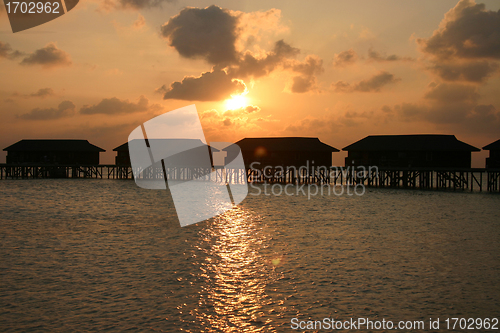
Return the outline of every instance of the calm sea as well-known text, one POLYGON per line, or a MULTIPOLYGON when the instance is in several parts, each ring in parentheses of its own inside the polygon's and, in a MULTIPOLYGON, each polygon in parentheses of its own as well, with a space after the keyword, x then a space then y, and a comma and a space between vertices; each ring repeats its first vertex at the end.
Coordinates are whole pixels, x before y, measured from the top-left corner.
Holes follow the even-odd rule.
POLYGON ((486 193, 465 193, 370 189, 362 196, 286 196, 249 196, 239 207, 211 220, 180 228, 168 191, 141 190, 131 181, 105 180, 4 180, 0 181, 0 332, 87 332, 92 331, 131 332, 292 332, 290 320, 348 319, 362 317, 372 320, 414 321, 440 318, 442 329, 446 318, 500 318, 500 196, 486 193))

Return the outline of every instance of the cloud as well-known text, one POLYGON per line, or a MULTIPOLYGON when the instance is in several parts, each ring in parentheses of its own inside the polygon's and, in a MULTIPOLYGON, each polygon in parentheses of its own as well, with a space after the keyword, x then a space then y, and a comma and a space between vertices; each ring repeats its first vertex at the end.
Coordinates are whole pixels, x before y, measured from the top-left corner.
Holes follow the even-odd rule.
POLYGON ((121 100, 115 97, 111 98, 106 98, 97 104, 91 106, 85 105, 80 109, 80 113, 85 115, 102 114, 110 115, 123 114, 139 113, 140 112, 157 111, 162 109, 161 105, 155 104, 149 104, 149 100, 143 96, 140 96, 138 103, 129 102, 128 100, 121 100))
POLYGON ((447 62, 441 63, 437 63, 433 66, 429 68, 445 81, 464 81, 480 83, 485 81, 485 79, 491 76, 499 67, 497 63, 485 61, 468 61, 459 63, 456 62, 452 63, 447 62))
POLYGON ((248 90, 246 85, 242 79, 249 77, 257 78, 268 74, 279 67, 297 73, 302 74, 293 79, 291 90, 293 92, 305 92, 315 88, 315 74, 323 73, 322 60, 315 56, 310 55, 302 62, 291 59, 301 51, 291 46, 282 40, 280 40, 275 43, 273 50, 265 54, 262 58, 257 58, 250 52, 246 52, 243 58, 234 66, 230 67, 226 70, 222 70, 215 66, 211 72, 203 72, 200 77, 187 76, 180 82, 173 82, 168 89, 165 85, 158 89, 157 92, 163 93, 163 99, 173 99, 207 101, 216 101, 225 99, 233 95, 240 94, 248 90))
POLYGON ((370 48, 368 52, 368 58, 371 60, 380 62, 401 61, 409 61, 413 60, 412 58, 408 57, 402 57, 394 54, 392 55, 383 55, 380 53, 370 48))
POLYGON ((293 71, 303 75, 293 77, 291 85, 290 91, 294 93, 303 93, 318 89, 316 88, 316 76, 324 72, 323 63, 322 59, 318 57, 313 55, 306 56, 305 62, 296 62, 292 63, 291 67, 293 71))
POLYGON ((31 97, 37 97, 44 98, 46 97, 55 95, 54 90, 50 88, 42 88, 37 91, 37 92, 30 94, 31 97))
POLYGON ((290 91, 294 93, 304 93, 313 90, 316 85, 316 78, 313 76, 295 76, 297 77, 293 77, 291 84, 290 91))
POLYGON ((44 109, 36 108, 32 110, 28 113, 17 116, 19 118, 29 120, 51 120, 58 119, 71 116, 74 114, 76 106, 70 101, 62 101, 57 108, 48 108, 44 109))
POLYGON ((13 97, 21 97, 26 98, 35 97, 42 98, 42 99, 50 96, 54 96, 55 94, 54 90, 51 88, 41 88, 36 92, 29 94, 21 94, 17 93, 17 92, 12 94, 13 97))
POLYGON ((223 112, 223 116, 230 117, 235 117, 244 115, 249 114, 256 113, 261 111, 261 109, 259 106, 249 105, 247 106, 236 109, 230 110, 223 112))
POLYGON ((165 24, 161 28, 161 35, 169 41, 170 46, 174 47, 181 56, 192 59, 201 58, 212 64, 223 64, 225 65, 238 62, 238 53, 235 47, 235 43, 238 36, 237 30, 238 18, 232 15, 229 11, 214 5, 206 8, 185 8, 177 15, 173 17, 165 24))
POLYGON ((428 100, 428 111, 425 119, 434 123, 440 124, 459 123, 464 121, 468 114, 477 104, 480 97, 476 86, 457 83, 443 83, 433 87, 424 96, 424 100, 428 100))
POLYGON ((335 54, 333 63, 335 67, 344 67, 348 65, 354 64, 357 61, 358 57, 357 53, 352 49, 350 49, 337 54, 335 54))
POLYGON ((182 57, 193 59, 203 59, 213 66, 210 72, 204 72, 199 77, 187 76, 180 82, 174 82, 168 87, 164 85, 156 91, 163 93, 163 99, 174 99, 208 101, 216 101, 228 98, 232 95, 246 91, 246 86, 243 80, 247 78, 257 78, 265 76, 278 69, 296 74, 290 85, 290 92, 304 92, 316 89, 316 75, 323 72, 322 60, 315 56, 310 55, 302 62, 295 60, 300 50, 281 40, 274 42, 271 51, 265 51, 253 44, 253 50, 244 49, 261 38, 252 34, 267 30, 274 31, 280 31, 284 29, 279 24, 280 11, 275 9, 264 12, 245 13, 224 9, 213 5, 206 8, 185 8, 161 27, 161 34, 182 57), (264 23, 269 23, 271 27, 266 28, 264 23))
MULTIPOLYGON (((489 106, 483 106, 478 103, 480 98, 477 86, 468 84, 456 83, 442 83, 440 84, 431 86, 429 91, 425 94, 421 103, 404 103, 394 107, 395 112, 402 120, 409 121, 424 121, 440 125, 452 125, 462 130, 467 127, 468 122, 482 122, 485 126, 487 118, 496 121, 498 115, 493 105, 489 106)), ((500 125, 497 121, 496 124, 500 125)))
POLYGON ((281 23, 281 9, 272 8, 264 12, 260 11, 250 12, 230 11, 232 15, 238 17, 238 38, 236 44, 236 48, 241 52, 250 47, 255 46, 269 35, 275 35, 289 32, 289 28, 281 23))
POLYGON ((448 108, 444 105, 403 103, 394 107, 397 116, 404 120, 414 123, 416 121, 423 121, 431 123, 450 131, 457 131, 469 133, 476 135, 479 133, 483 134, 496 136, 500 127, 500 113, 493 105, 475 104, 470 104, 462 106, 460 110, 448 108))
POLYGON ((45 68, 51 68, 59 66, 67 66, 71 65, 71 58, 69 54, 64 51, 60 49, 53 43, 48 43, 44 48, 39 49, 27 56, 21 61, 20 65, 40 65, 45 68))
POLYGON ((259 121, 260 118, 256 119, 254 116, 262 110, 259 106, 250 105, 248 106, 222 112, 214 109, 201 112, 200 117, 204 124, 209 125, 204 128, 220 128, 220 126, 229 127, 236 129, 244 127, 248 129, 255 127, 255 122, 259 121))
POLYGON ((306 76, 310 76, 323 73, 324 72, 323 63, 322 59, 316 56, 312 55, 308 55, 305 60, 304 62, 296 62, 292 64, 292 67, 293 71, 300 73, 306 76))
POLYGON ((136 20, 129 26, 124 26, 115 20, 112 21, 113 25, 117 32, 125 33, 129 33, 134 31, 138 31, 142 30, 146 28, 146 21, 144 17, 140 14, 138 14, 138 16, 136 20))
POLYGON ((464 130, 469 132, 476 133, 490 133, 498 136, 498 130, 500 127, 500 113, 494 106, 490 104, 491 105, 478 105, 472 110, 468 113, 466 119, 463 123, 464 130))
POLYGON ((293 64, 287 64, 287 59, 292 59, 300 53, 299 49, 292 46, 282 40, 278 40, 274 45, 272 51, 268 52, 263 56, 259 58, 255 56, 249 51, 245 52, 242 58, 237 65, 229 69, 230 74, 235 77, 252 77, 256 78, 267 75, 279 66, 285 66, 288 68, 295 70, 293 64))
POLYGON ((146 9, 152 8, 159 7, 164 3, 170 3, 174 0, 103 0, 100 7, 106 10, 119 9, 131 9, 135 10, 146 9))
POLYGON ((342 81, 337 81, 336 83, 332 83, 331 87, 332 87, 335 92, 352 92, 352 88, 350 84, 346 82, 342 81))
POLYGON ((493 74, 498 68, 496 61, 500 60, 500 11, 497 12, 486 10, 484 4, 477 4, 472 0, 462 0, 447 13, 441 22, 438 29, 434 31, 431 37, 427 39, 419 38, 417 42, 422 52, 430 56, 434 65, 429 68, 441 78, 448 81, 462 81, 480 83, 493 74))
POLYGON ((222 70, 214 70, 210 72, 205 72, 199 77, 186 76, 181 82, 173 82, 168 89, 165 85, 157 90, 157 92, 163 93, 163 99, 170 99, 206 101, 216 101, 224 99, 232 95, 240 94, 246 91, 246 84, 241 80, 233 78, 224 71, 222 70))
POLYGON ((454 84, 442 83, 434 87, 424 95, 425 99, 433 100, 439 102, 439 103, 450 104, 456 103, 461 104, 468 102, 476 102, 480 97, 475 86, 460 84, 454 84))
POLYGON ((380 92, 381 88, 388 84, 395 83, 402 79, 395 78, 393 74, 383 71, 379 72, 381 73, 375 75, 368 79, 359 82, 352 85, 348 83, 343 81, 339 81, 332 84, 332 87, 335 92, 357 92, 355 91, 364 92, 380 92))
POLYGON ((500 12, 486 11, 484 4, 477 4, 472 0, 461 0, 457 5, 446 14, 438 30, 434 31, 433 35, 428 39, 417 39, 417 41, 422 48, 423 52, 431 54, 443 59, 454 57, 475 59, 479 58, 500 59, 500 12))
POLYGON ((145 26, 146 22, 144 16, 143 16, 140 14, 138 14, 138 17, 136 21, 135 20, 132 26, 134 30, 139 30, 143 28, 145 26))
POLYGON ((0 41, 0 58, 5 58, 11 60, 19 57, 23 55, 23 53, 19 51, 15 50, 13 50, 9 43, 4 43, 0 41))

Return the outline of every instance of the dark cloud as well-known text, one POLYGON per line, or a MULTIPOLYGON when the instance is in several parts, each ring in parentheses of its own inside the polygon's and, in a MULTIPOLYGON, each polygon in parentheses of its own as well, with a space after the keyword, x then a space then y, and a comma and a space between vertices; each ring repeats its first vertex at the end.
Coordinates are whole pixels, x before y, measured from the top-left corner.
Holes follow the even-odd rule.
POLYGON ((0 41, 0 58, 4 58, 9 59, 11 60, 19 57, 23 55, 23 53, 19 51, 15 50, 13 50, 9 43, 4 43, 0 41))
MULTIPOLYGON (((479 116, 474 114, 474 110, 478 107, 478 101, 480 97, 476 86, 457 83, 444 83, 436 85, 432 85, 429 90, 424 96, 423 102, 419 104, 405 103, 395 106, 396 113, 403 119, 409 121, 426 121, 431 123, 444 125, 449 124, 461 124, 465 126, 467 121, 472 118, 477 119, 479 116)), ((483 109, 479 108, 480 112, 483 109)))
POLYGON ((203 73, 198 77, 187 76, 180 82, 173 82, 168 89, 165 85, 156 91, 163 93, 164 99, 174 99, 208 101, 213 101, 222 100, 231 96, 246 91, 246 86, 242 79, 243 78, 251 77, 255 78, 267 75, 278 67, 297 73, 302 74, 294 78, 291 88, 291 92, 305 92, 314 88, 316 80, 314 75, 324 72, 322 60, 315 56, 310 55, 302 62, 292 59, 301 52, 299 49, 293 47, 282 40, 278 40, 275 44, 272 50, 259 59, 249 52, 246 52, 239 62, 223 71, 217 66, 210 72, 203 73))
POLYGON ((395 78, 393 74, 383 71, 367 79, 359 82, 352 85, 343 81, 339 81, 332 84, 332 88, 337 92, 356 92, 354 91, 363 92, 379 92, 383 86, 400 81, 402 79, 395 78))
MULTIPOLYGON (((322 60, 314 56, 309 56, 302 62, 295 60, 300 50, 281 40, 275 42, 272 50, 256 55, 249 50, 239 52, 237 47, 244 35, 247 41, 253 28, 248 28, 248 17, 245 13, 233 12, 213 5, 206 8, 185 8, 161 27, 161 34, 181 56, 192 59, 203 59, 214 66, 210 72, 204 72, 199 77, 187 76, 180 82, 174 82, 168 87, 164 85, 156 91, 163 93, 163 99, 173 99, 207 101, 217 101, 245 91, 247 87, 242 79, 251 78, 258 78, 269 74, 277 68, 300 74, 293 78, 290 90, 294 92, 304 92, 315 89, 316 75, 323 72, 322 60)), ((266 12, 264 16, 275 15, 274 11, 266 12)))
POLYGON ((392 55, 383 55, 380 53, 371 49, 369 49, 368 54, 368 59, 380 62, 401 61, 408 61, 413 60, 412 58, 408 57, 402 57, 394 54, 392 55))
POLYGON ((156 91, 163 93, 163 98, 166 99, 193 100, 202 101, 216 101, 224 99, 232 95, 241 94, 246 90, 246 86, 244 82, 238 79, 233 78, 224 71, 222 70, 214 70, 210 72, 205 72, 199 77, 186 76, 181 82, 173 82, 168 89, 165 85, 156 91))
POLYGON ((374 76, 369 79, 360 81, 360 82, 354 85, 353 89, 354 91, 369 92, 374 92, 372 91, 378 92, 384 86, 388 84, 393 83, 400 81, 400 79, 394 77, 394 75, 384 71, 374 76))
POLYGON ((300 73, 306 76, 311 76, 323 73, 324 72, 323 63, 323 62, 319 57, 310 55, 308 56, 307 56, 304 62, 299 62, 293 63, 291 67, 294 72, 300 73))
POLYGON ((350 84, 346 82, 342 81, 337 81, 336 83, 332 83, 331 88, 336 92, 347 92, 352 91, 352 88, 350 84))
MULTIPOLYGON (((229 69, 230 74, 235 77, 252 77, 257 78, 268 74, 280 66, 286 65, 285 60, 296 57, 300 53, 299 49, 293 47, 282 40, 280 40, 275 43, 273 50, 267 53, 264 57, 258 58, 254 56, 251 52, 247 51, 243 56, 236 66, 229 69)), ((294 67, 290 63, 287 67, 294 67)))
POLYGON ((411 103, 403 103, 394 107, 394 111, 402 118, 407 121, 421 120, 421 119, 428 109, 426 106, 423 106, 411 103))
POLYGON ((430 55, 434 65, 429 68, 445 81, 462 81, 479 83, 483 82, 497 70, 498 65, 495 61, 500 60, 500 12, 487 11, 484 4, 477 4, 471 0, 462 0, 446 14, 438 29, 427 39, 416 39, 423 53, 430 55))
POLYGON ((293 78, 290 90, 294 93, 303 93, 311 91, 316 89, 316 75, 320 74, 324 72, 323 61, 319 58, 315 56, 310 55, 306 57, 305 62, 297 62, 291 65, 292 70, 303 75, 297 76, 293 78))
POLYGON ((475 58, 481 58, 500 59, 500 12, 486 11, 484 4, 477 4, 472 0, 461 0, 454 8, 447 13, 438 30, 434 31, 433 35, 428 39, 418 39, 417 41, 425 52, 444 59, 452 57, 477 59, 475 58))
POLYGON ((297 76, 292 79, 292 83, 290 88, 291 92, 296 93, 304 93, 313 90, 316 85, 316 78, 313 76, 297 76))
POLYGON ((475 103, 480 97, 475 86, 460 84, 452 84, 444 83, 435 86, 428 92, 424 95, 424 98, 438 102, 438 103, 449 104, 475 103))
POLYGON ((53 43, 49 43, 44 47, 27 56, 21 61, 21 65, 40 65, 46 68, 50 68, 58 66, 66 66, 71 65, 71 58, 69 54, 64 51, 60 49, 53 43))
POLYGON ((173 0, 119 0, 118 2, 122 7, 127 8, 139 9, 157 7, 161 6, 162 3, 167 2, 173 2, 173 0))
POLYGON ((333 64, 337 67, 344 67, 344 66, 352 64, 356 62, 358 58, 357 54, 353 49, 349 49, 338 54, 335 54, 333 64))
POLYGON ((14 97, 30 98, 33 97, 42 98, 42 99, 50 96, 54 96, 55 94, 54 90, 50 88, 41 88, 36 92, 29 94, 20 94, 16 92, 11 95, 14 97))
POLYGON ((74 114, 76 106, 70 101, 62 101, 57 108, 45 108, 47 109, 36 108, 25 114, 19 115, 18 118, 30 120, 51 120, 58 119, 71 116, 74 114))
POLYGON ((465 131, 469 131, 473 133, 489 133, 499 136, 500 120, 500 113, 494 106, 490 104, 491 105, 477 105, 467 116, 466 120, 463 125, 465 131))
POLYGON ((29 95, 31 97, 37 97, 44 98, 46 97, 55 95, 54 90, 50 88, 41 88, 36 92, 29 95))
POLYGON ((90 106, 85 105, 80 109, 80 113, 85 115, 100 114, 114 115, 119 114, 128 114, 142 112, 157 111, 163 108, 157 104, 149 104, 149 100, 142 95, 137 103, 130 102, 127 100, 121 100, 115 97, 111 98, 106 98, 97 104, 90 106))
POLYGON ((498 135, 500 126, 500 114, 493 105, 485 105, 471 104, 462 106, 459 110, 448 108, 444 105, 403 103, 394 107, 396 114, 404 120, 413 122, 418 121, 422 121, 429 122, 452 131, 460 131, 475 134, 479 133, 491 135, 498 135))
POLYGON ((231 110, 227 110, 221 114, 225 117, 231 117, 244 116, 248 114, 256 113, 261 111, 261 108, 258 106, 250 105, 248 106, 231 110))
POLYGON ((486 78, 490 77, 499 67, 497 63, 485 61, 466 61, 468 62, 456 63, 457 62, 449 63, 450 62, 437 63, 429 69, 433 71, 444 80, 449 81, 461 81, 478 82, 476 83, 484 82, 486 78))
POLYGON ((238 62, 238 52, 236 51, 235 44, 238 35, 237 30, 238 18, 230 14, 230 12, 217 6, 213 5, 206 8, 185 8, 177 15, 173 17, 165 24, 161 28, 161 32, 162 36, 168 39, 171 46, 175 48, 180 55, 187 58, 202 58, 212 64, 221 64, 225 65, 238 62))
POLYGON ((102 0, 100 3, 100 7, 106 11, 109 11, 119 9, 130 9, 134 10, 147 9, 161 7, 163 3, 171 3, 176 0, 102 0))

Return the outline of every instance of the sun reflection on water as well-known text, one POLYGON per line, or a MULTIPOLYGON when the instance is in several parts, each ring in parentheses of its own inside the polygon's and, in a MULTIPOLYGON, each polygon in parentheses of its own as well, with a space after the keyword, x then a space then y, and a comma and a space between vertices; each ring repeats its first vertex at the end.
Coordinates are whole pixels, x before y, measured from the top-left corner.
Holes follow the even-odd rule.
POLYGON ((265 308, 273 302, 266 292, 267 285, 280 278, 270 261, 263 258, 262 250, 266 248, 266 243, 271 237, 264 232, 255 222, 256 217, 240 208, 234 208, 217 218, 200 231, 200 238, 202 242, 196 248, 205 255, 199 256, 199 263, 201 283, 198 306, 190 312, 203 327, 205 332, 275 332, 265 308))

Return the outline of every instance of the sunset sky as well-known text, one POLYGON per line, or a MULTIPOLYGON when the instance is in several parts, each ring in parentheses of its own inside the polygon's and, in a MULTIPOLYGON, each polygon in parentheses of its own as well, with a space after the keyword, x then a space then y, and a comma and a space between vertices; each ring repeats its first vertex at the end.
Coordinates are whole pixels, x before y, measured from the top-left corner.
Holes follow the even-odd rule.
MULTIPOLYGON (((155 116, 191 104, 196 105, 208 141, 236 141, 246 137, 277 136, 311 136, 340 149, 368 135, 381 134, 454 134, 459 139, 480 148, 500 138, 500 0, 444 0, 398 1, 394 0, 338 1, 229 1, 105 0, 101 1, 81 0, 74 10, 44 25, 13 34, 4 7, 0 4, 0 147, 5 148, 21 139, 52 138, 86 139, 108 151, 101 155, 101 163, 113 163, 115 154, 112 149, 122 144, 135 127, 155 116)), ((473 153, 473 166, 484 167, 485 152, 473 153)), ((334 155, 334 165, 343 165, 344 152, 334 155)))

